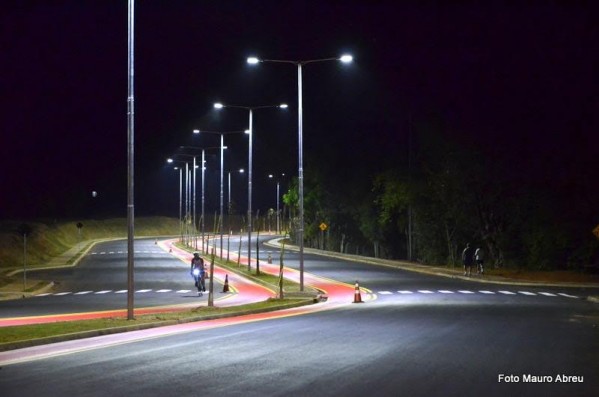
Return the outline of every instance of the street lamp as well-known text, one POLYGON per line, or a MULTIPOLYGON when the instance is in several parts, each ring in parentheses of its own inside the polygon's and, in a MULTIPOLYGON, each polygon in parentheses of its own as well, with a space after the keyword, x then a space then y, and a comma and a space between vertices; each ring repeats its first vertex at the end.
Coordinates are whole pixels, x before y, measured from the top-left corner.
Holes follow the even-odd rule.
MULTIPOLYGON (((278 177, 276 180, 276 202, 277 230, 277 234, 280 234, 280 181, 278 177)), ((268 175, 270 179, 274 179, 274 174, 270 174, 268 175)), ((281 174, 281 176, 285 177, 285 174, 281 174)))
POLYGON ((223 220, 224 194, 223 190, 224 180, 224 149, 226 148, 224 145, 224 136, 230 134, 239 133, 243 133, 246 131, 228 131, 222 132, 201 130, 199 129, 194 129, 193 132, 195 134, 205 133, 214 134, 220 135, 220 215, 219 226, 221 238, 220 239, 220 257, 223 258, 223 220))
MULTIPOLYGON (((190 194, 189 193, 189 172, 188 167, 189 169, 189 163, 185 161, 180 160, 176 160, 172 158, 168 158, 167 161, 168 163, 179 162, 185 164, 185 183, 186 187, 185 192, 186 192, 185 197, 186 197, 185 202, 186 203, 185 208, 186 213, 185 217, 187 218, 189 214, 190 199, 189 198, 190 194)), ((180 169, 180 224, 181 240, 183 240, 183 220, 181 206, 182 208, 182 188, 181 181, 182 183, 181 173, 182 169, 180 169)), ((194 158, 194 167, 195 165, 195 156, 194 158)), ((177 156, 181 156, 178 153, 177 156)), ((194 171, 195 174, 195 168, 194 171)))
POLYGON ((298 185, 299 207, 300 224, 298 232, 298 237, 300 245, 300 291, 304 291, 304 202, 303 179, 303 118, 302 95, 302 66, 311 63, 331 61, 340 61, 343 63, 351 63, 354 58, 350 55, 345 54, 340 57, 298 61, 286 60, 262 59, 255 57, 247 57, 247 64, 254 65, 264 62, 283 63, 292 64, 297 66, 298 80, 298 166, 298 185))
MULTIPOLYGON (((202 242, 202 251, 207 252, 205 246, 205 216, 204 212, 205 208, 205 169, 206 171, 205 162, 206 164, 205 155, 206 150, 220 149, 220 147, 203 147, 187 146, 180 146, 180 149, 188 149, 201 150, 202 154, 202 171, 201 178, 202 176, 201 197, 201 215, 200 226, 202 242)), ((196 217, 195 202, 195 185, 196 187, 195 171, 194 173, 194 226, 197 221, 196 217)), ((194 171, 197 167, 194 163, 194 171)), ((196 244, 196 250, 197 248, 197 242, 196 244)))
MULTIPOLYGON (((251 244, 252 222, 252 165, 253 153, 252 149, 253 135, 253 111, 258 109, 275 108, 287 109, 288 105, 283 103, 278 105, 249 106, 229 105, 230 104, 215 103, 214 106, 215 109, 232 108, 236 108, 248 110, 249 114, 249 128, 246 132, 249 134, 248 155, 248 214, 247 218, 248 226, 248 272, 251 268, 251 244)), ((256 265, 257 269, 257 273, 259 273, 259 264, 257 261, 256 265)))

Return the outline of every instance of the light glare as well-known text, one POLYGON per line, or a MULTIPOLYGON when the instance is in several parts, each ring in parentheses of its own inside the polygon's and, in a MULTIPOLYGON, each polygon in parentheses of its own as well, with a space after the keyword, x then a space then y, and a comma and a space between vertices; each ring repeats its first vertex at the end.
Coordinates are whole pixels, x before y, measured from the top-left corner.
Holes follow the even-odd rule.
POLYGON ((247 63, 252 65, 255 64, 259 63, 259 59, 256 57, 248 57, 247 59, 247 63))
POLYGON ((278 106, 283 109, 287 109, 288 107, 288 105, 284 103, 278 106))
POLYGON ((195 134, 199 134, 200 132, 200 130, 198 129, 194 129, 193 132, 195 134))
POLYGON ((351 63, 353 60, 353 56, 349 55, 344 55, 340 57, 341 62, 346 63, 351 63))
POLYGON ((219 109, 221 109, 225 106, 221 103, 215 103, 214 106, 214 108, 219 109))

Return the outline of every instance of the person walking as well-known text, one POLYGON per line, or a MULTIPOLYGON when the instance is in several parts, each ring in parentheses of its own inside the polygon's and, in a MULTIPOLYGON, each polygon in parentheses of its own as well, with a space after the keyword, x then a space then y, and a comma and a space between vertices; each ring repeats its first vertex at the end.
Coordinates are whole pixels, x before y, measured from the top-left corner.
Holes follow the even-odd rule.
POLYGON ((484 265, 483 267, 484 261, 484 252, 482 248, 478 247, 475 252, 475 259, 477 266, 477 273, 481 275, 484 275, 484 265))
POLYGON ((474 263, 474 250, 471 246, 470 243, 467 243, 466 248, 463 250, 462 255, 462 259, 464 267, 464 276, 471 276, 472 267, 474 263))

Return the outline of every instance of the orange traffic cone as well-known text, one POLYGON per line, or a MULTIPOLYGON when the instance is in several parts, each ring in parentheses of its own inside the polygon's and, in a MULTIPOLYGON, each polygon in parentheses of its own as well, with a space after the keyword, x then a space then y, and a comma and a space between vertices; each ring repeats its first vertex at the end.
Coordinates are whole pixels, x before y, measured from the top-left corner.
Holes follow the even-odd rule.
POLYGON ((225 280, 224 287, 223 285, 223 290, 222 292, 224 293, 229 292, 229 288, 228 275, 226 275, 225 280))
POLYGON ((363 303, 361 296, 360 289, 358 281, 356 281, 355 286, 355 292, 354 299, 353 303, 363 303))

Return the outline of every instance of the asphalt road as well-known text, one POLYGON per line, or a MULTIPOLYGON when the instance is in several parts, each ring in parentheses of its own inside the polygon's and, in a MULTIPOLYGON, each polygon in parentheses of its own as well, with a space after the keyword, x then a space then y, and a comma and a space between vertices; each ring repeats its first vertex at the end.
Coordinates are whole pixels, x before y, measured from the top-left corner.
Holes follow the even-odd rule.
MULTIPOLYGON (((364 396, 597 396, 599 389, 599 327, 599 313, 596 305, 584 299, 587 294, 597 292, 583 289, 497 285, 442 278, 306 254, 305 267, 308 272, 350 283, 359 280, 361 286, 373 292, 373 299, 361 304, 352 304, 350 295, 346 306, 310 314, 260 321, 252 321, 158 337, 146 338, 109 347, 88 350, 80 348, 66 354, 4 366, 0 371, 0 388, 3 396, 69 395, 86 396, 196 396, 364 396), (566 383, 563 376, 575 376, 566 383)), ((297 267, 297 254, 288 253, 285 264, 297 267)))

